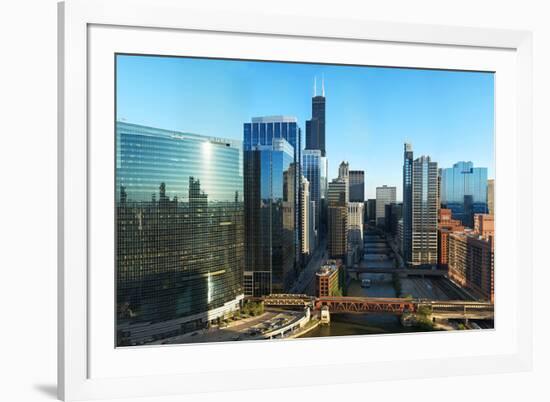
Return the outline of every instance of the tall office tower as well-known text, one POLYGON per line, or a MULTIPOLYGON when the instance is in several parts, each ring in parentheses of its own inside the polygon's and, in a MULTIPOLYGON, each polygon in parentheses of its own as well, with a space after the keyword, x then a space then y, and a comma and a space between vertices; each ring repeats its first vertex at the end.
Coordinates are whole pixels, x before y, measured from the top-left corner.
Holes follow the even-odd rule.
POLYGON ((396 203, 396 187, 392 187, 385 185, 381 187, 376 187, 376 226, 385 226, 385 206, 392 203, 396 203))
POLYGON ((429 156, 423 156, 414 160, 412 173, 412 266, 430 265, 433 266, 437 263, 437 223, 438 215, 437 194, 437 181, 438 171, 436 162, 432 162, 429 156))
POLYGON ((346 203, 349 202, 349 163, 343 160, 339 166, 339 168, 338 179, 343 180, 346 184, 346 203))
POLYGON ((242 173, 242 142, 160 129, 116 121, 115 218, 116 240, 115 259, 117 287, 117 345, 141 344, 200 328, 238 308, 243 295, 244 234, 243 178, 242 173))
POLYGON ((490 178, 487 182, 487 192, 488 212, 489 214, 494 215, 494 188, 495 180, 490 178))
POLYGON ((403 259, 408 265, 412 265, 412 181, 413 159, 413 153, 412 144, 406 143, 404 145, 403 183, 403 204, 402 211, 403 227, 401 241, 401 247, 403 259))
POLYGON ((369 199, 366 201, 366 205, 367 223, 370 225, 376 225, 376 199, 369 199))
POLYGON ((356 248, 361 251, 363 248, 363 238, 364 208, 364 203, 360 202, 348 202, 348 242, 352 248, 356 248))
MULTIPOLYGON (((279 138, 285 139, 293 148, 293 162, 296 167, 296 174, 294 188, 298 189, 295 195, 295 221, 297 224, 294 235, 295 250, 300 250, 301 224, 300 189, 301 163, 302 142, 301 141, 301 131, 297 123, 297 118, 290 116, 283 116, 278 115, 274 116, 254 117, 249 123, 245 123, 243 128, 244 136, 243 147, 244 151, 250 150, 259 145, 264 146, 269 146, 273 144, 273 140, 279 138)), ((295 264, 298 265, 300 260, 300 252, 295 254, 295 264)))
POLYGON ((365 172, 362 170, 349 170, 349 202, 364 202, 365 200, 364 196, 365 182, 365 172))
POLYGON ((402 218, 402 203, 393 202, 389 204, 386 204, 385 209, 385 230, 393 236, 397 235, 397 227, 398 223, 402 218))
POLYGON ((348 213, 346 198, 347 184, 344 180, 335 179, 329 183, 327 200, 328 208, 328 247, 330 258, 343 258, 347 255, 348 213))
POLYGON ((315 229, 319 238, 324 237, 322 225, 326 224, 326 219, 323 215, 326 211, 327 182, 328 162, 326 157, 321 157, 321 150, 309 150, 307 149, 303 151, 302 166, 302 171, 305 178, 309 181, 310 187, 310 200, 315 203, 315 229))
POLYGON ((325 139, 325 108, 326 104, 324 84, 324 78, 322 82, 322 89, 320 97, 317 95, 316 78, 314 80, 314 88, 312 102, 312 118, 306 121, 306 145, 305 149, 312 150, 320 150, 322 158, 326 156, 325 139))
POLYGON ((316 247, 315 217, 314 213, 315 209, 315 203, 310 200, 310 183, 306 178, 302 176, 301 183, 301 195, 302 199, 301 206, 301 213, 302 217, 301 222, 302 226, 301 235, 301 250, 303 258, 303 263, 306 263, 316 247))
POLYGON ((316 215, 314 225, 315 230, 320 230, 320 217, 321 195, 322 192, 321 187, 322 176, 321 178, 321 150, 310 150, 306 149, 303 153, 302 162, 302 168, 303 174, 309 184, 310 200, 315 203, 316 215))
POLYGON ((244 151, 244 192, 245 214, 245 252, 244 289, 246 295, 259 296, 284 292, 290 285, 294 277, 294 266, 296 250, 294 242, 295 224, 294 202, 296 169, 293 161, 294 149, 284 138, 274 138, 271 145, 256 145, 244 151))
POLYGON ((441 169, 441 204, 452 211, 453 219, 459 219, 466 226, 473 228, 473 215, 477 213, 488 213, 487 200, 487 167, 475 168, 472 162, 457 162, 450 168, 441 169))

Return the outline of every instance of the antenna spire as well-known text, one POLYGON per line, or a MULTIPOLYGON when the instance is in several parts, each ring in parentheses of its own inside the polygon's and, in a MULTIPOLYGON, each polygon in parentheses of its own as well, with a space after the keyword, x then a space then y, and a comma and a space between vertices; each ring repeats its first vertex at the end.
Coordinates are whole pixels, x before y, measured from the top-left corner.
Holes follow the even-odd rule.
POLYGON ((313 93, 313 97, 317 96, 316 95, 316 89, 317 91, 316 82, 316 76, 314 76, 314 82, 313 93))
POLYGON ((322 77, 322 96, 325 97, 325 93, 324 78, 324 74, 322 77))

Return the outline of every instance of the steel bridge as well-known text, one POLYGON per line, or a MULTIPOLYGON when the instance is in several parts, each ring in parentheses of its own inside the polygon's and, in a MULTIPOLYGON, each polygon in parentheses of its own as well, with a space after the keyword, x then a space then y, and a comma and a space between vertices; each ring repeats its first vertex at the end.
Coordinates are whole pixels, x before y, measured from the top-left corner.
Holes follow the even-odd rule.
POLYGON ((315 308, 320 309, 327 306, 331 314, 334 313, 387 313, 400 315, 406 312, 416 312, 416 305, 412 299, 396 298, 383 298, 361 297, 321 297, 315 299, 315 308))
POLYGON ((246 297, 246 301, 247 300, 258 302, 263 302, 264 306, 279 307, 314 307, 315 301, 315 297, 302 294, 277 294, 273 295, 261 297, 246 297))
POLYGON ((489 302, 465 301, 422 301, 417 304, 418 308, 422 306, 427 308, 431 316, 435 318, 456 319, 479 319, 481 320, 494 319, 494 305, 489 302))
POLYGON ((415 313, 422 308, 425 313, 435 318, 456 319, 494 319, 494 305, 488 302, 470 301, 442 301, 421 299, 401 298, 350 297, 322 297, 316 298, 311 296, 299 294, 280 294, 262 297, 247 297, 247 300, 262 302, 268 307, 293 308, 308 307, 319 310, 326 306, 331 313, 384 313, 400 315, 404 313, 415 313))
POLYGON ((446 275, 446 271, 440 270, 418 269, 387 268, 381 267, 355 267, 351 268, 347 268, 347 272, 352 273, 356 273, 361 274, 365 273, 380 274, 393 274, 393 273, 406 275, 409 276, 429 276, 442 277, 446 275))

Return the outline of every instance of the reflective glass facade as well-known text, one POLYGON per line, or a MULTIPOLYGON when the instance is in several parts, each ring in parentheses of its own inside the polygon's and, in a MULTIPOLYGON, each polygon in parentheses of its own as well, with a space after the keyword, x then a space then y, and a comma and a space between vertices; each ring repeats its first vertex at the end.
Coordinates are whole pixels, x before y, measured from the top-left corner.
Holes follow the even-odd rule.
POLYGON ((262 145, 250 146, 251 150, 245 150, 244 155, 245 229, 245 260, 244 285, 246 295, 260 296, 276 293, 282 293, 290 287, 295 277, 295 256, 298 250, 295 246, 294 239, 297 223, 295 218, 296 172, 293 147, 283 138, 272 139, 272 145, 262 145))
MULTIPOLYGON (((300 250, 301 228, 301 194, 300 185, 302 149, 302 140, 301 130, 298 125, 296 117, 288 116, 273 115, 275 116, 253 117, 250 123, 244 123, 243 132, 243 146, 244 151, 248 151, 260 146, 272 146, 277 140, 282 139, 286 140, 293 148, 293 162, 296 166, 297 172, 295 179, 294 188, 298 189, 295 195, 294 204, 296 226, 294 234, 294 244, 296 250, 300 250)), ((298 264, 300 260, 300 251, 295 256, 295 263, 298 264)))
POLYGON ((328 188, 328 181, 327 177, 328 167, 327 158, 321 156, 321 150, 309 150, 305 149, 303 153, 302 164, 302 172, 304 176, 310 183, 310 200, 315 203, 315 211, 316 215, 315 222, 315 228, 322 236, 321 229, 321 224, 325 223, 323 215, 326 211, 326 200, 328 188))
POLYGON ((458 219, 466 226, 472 227, 473 223, 473 214, 480 213, 488 213, 487 192, 487 168, 481 167, 474 167, 473 162, 457 162, 450 168, 441 169, 441 203, 447 208, 451 209, 453 218, 458 219))
POLYGON ((365 200, 364 196, 365 180, 365 172, 362 170, 349 170, 349 202, 364 202, 365 200))
POLYGON ((244 257, 244 218, 242 160, 241 142, 117 122, 116 131, 116 219, 117 346, 145 343, 193 330, 237 307, 243 293, 242 281, 244 257))

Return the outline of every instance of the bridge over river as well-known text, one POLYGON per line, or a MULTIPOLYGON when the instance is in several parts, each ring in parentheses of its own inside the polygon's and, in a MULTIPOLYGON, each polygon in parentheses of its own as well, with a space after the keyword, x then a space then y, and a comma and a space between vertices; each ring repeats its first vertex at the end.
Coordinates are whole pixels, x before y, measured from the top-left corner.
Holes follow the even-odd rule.
POLYGON ((283 308, 309 307, 318 310, 327 307, 331 314, 346 313, 357 313, 361 314, 370 313, 383 313, 401 315, 405 313, 416 313, 421 307, 426 309, 427 313, 435 318, 454 319, 494 319, 494 305, 488 302, 472 301, 439 301, 422 299, 400 298, 356 297, 314 297, 306 295, 280 294, 257 298, 249 297, 248 300, 263 302, 265 306, 283 308))

